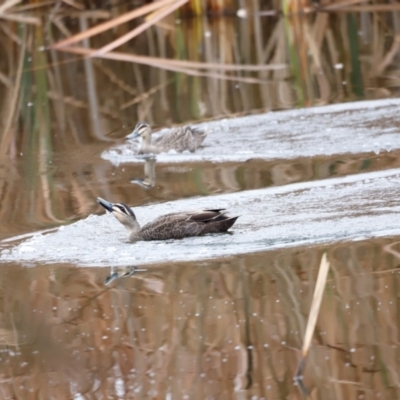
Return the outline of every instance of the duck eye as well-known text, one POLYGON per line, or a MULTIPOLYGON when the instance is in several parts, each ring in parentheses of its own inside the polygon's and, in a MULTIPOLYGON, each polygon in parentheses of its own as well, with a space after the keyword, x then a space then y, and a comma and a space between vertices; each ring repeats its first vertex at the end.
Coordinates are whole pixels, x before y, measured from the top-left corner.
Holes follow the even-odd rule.
POLYGON ((121 212, 126 214, 126 210, 121 206, 119 205, 115 205, 115 207, 119 209, 121 212))

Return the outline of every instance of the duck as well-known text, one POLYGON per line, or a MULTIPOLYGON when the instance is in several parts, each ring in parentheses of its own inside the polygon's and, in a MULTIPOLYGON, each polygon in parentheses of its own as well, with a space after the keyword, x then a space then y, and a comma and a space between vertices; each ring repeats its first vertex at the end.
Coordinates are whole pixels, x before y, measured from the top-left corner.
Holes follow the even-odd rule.
POLYGON ((189 126, 180 127, 170 132, 166 133, 152 141, 152 130, 149 124, 142 122, 138 122, 135 127, 134 131, 125 138, 129 140, 139 137, 141 139, 139 147, 138 154, 145 154, 152 153, 156 154, 173 150, 177 152, 182 152, 186 150, 193 152, 201 145, 207 135, 205 131, 193 128, 189 126))
POLYGON ((196 211, 186 211, 171 213, 159 217, 141 228, 132 209, 124 203, 111 203, 99 197, 98 196, 97 202, 114 216, 128 231, 128 237, 130 242, 159 240, 182 239, 188 237, 198 236, 210 233, 219 233, 226 232, 235 223, 239 216, 231 217, 227 216, 224 209, 211 209, 196 211))

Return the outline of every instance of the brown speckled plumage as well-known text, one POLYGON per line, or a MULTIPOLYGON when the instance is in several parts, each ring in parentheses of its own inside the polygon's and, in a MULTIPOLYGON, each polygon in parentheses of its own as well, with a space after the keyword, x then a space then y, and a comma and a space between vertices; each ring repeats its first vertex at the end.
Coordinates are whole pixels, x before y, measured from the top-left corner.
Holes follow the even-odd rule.
POLYGON ((127 228, 129 235, 129 239, 132 241, 146 240, 144 241, 156 240, 181 239, 187 237, 197 236, 209 233, 214 233, 225 232, 234 224, 238 217, 229 217, 225 214, 223 209, 203 210, 199 211, 170 213, 157 218, 153 221, 145 225, 141 228, 136 219, 135 215, 129 206, 123 203, 110 203, 103 199, 99 198, 97 200, 105 209, 109 211, 127 228))
POLYGON ((139 122, 132 133, 126 137, 129 139, 140 137, 141 141, 138 153, 141 154, 156 153, 167 152, 171 150, 174 150, 178 152, 182 152, 186 150, 193 152, 201 145, 207 135, 207 132, 187 126, 181 127, 166 133, 152 141, 152 132, 151 128, 147 123, 139 122))

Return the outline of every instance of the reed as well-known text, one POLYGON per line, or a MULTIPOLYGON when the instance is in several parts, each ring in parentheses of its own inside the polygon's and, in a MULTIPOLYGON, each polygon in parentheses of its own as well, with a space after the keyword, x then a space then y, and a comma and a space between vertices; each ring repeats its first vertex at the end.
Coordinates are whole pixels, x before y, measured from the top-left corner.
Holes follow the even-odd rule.
POLYGON ((324 253, 322 257, 316 282, 308 319, 304 335, 303 345, 301 351, 301 356, 294 379, 299 386, 300 389, 304 395, 308 395, 309 392, 306 387, 303 380, 303 376, 306 364, 307 356, 308 356, 318 317, 320 310, 322 300, 325 289, 330 265, 327 259, 326 253, 324 253))

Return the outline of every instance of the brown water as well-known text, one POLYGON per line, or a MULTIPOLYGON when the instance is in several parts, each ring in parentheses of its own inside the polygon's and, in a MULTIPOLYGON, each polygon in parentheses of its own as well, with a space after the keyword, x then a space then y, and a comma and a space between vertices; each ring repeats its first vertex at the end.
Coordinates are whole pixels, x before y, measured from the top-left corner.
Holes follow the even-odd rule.
POLYGON ((79 393, 85 398, 229 398, 235 396, 247 398, 298 398, 293 382, 322 251, 326 251, 332 264, 313 344, 305 374, 305 382, 316 398, 332 399, 343 398, 397 398, 399 386, 396 370, 400 359, 398 352, 398 296, 399 274, 398 239, 391 238, 313 248, 284 250, 190 264, 179 263, 150 266, 147 271, 105 287, 102 283, 108 272, 103 268, 78 268, 66 265, 38 266, 31 268, 13 265, 2 265, 2 364, 3 393, 17 393, 19 397, 59 398, 62 393, 79 393))
MULTIPOLYGON (((1 292, 0 347, 2 397, 23 399, 108 398, 226 399, 301 398, 293 382, 321 255, 326 250, 332 265, 304 378, 313 398, 333 399, 362 398, 399 398, 398 309, 398 237, 268 252, 190 263, 177 263, 149 266, 146 271, 104 287, 109 268, 83 268, 78 265, 2 264, 0 271, 1 292)), ((132 46, 140 53, 172 56, 210 62, 240 63, 288 63, 290 67, 280 71, 238 72, 229 76, 232 80, 191 76, 138 65, 100 60, 89 61, 92 69, 85 69, 82 61, 71 55, 37 51, 42 39, 39 30, 27 29, 26 65, 21 75, 2 64, 12 85, 0 85, 2 116, 13 116, 11 126, 2 121, 2 149, 1 158, 1 239, 68 223, 101 211, 94 199, 99 195, 136 206, 188 197, 227 193, 399 167, 400 157, 398 150, 378 155, 370 153, 237 163, 155 164, 155 186, 147 190, 129 181, 144 177, 143 164, 126 164, 116 167, 99 157, 102 151, 124 138, 123 125, 133 126, 138 118, 160 126, 175 123, 270 110, 397 95, 398 67, 394 56, 383 66, 382 59, 390 54, 398 14, 382 15, 375 13, 355 17, 361 26, 354 27, 349 15, 319 16, 304 22, 314 29, 317 50, 312 42, 303 43, 306 52, 312 47, 312 57, 295 69, 296 53, 286 58, 295 44, 284 36, 293 21, 281 19, 233 19, 185 21, 167 35, 161 26, 137 39, 132 46), (358 57, 350 58, 360 31, 358 57), (15 92, 21 101, 11 110, 10 100, 15 92), (366 18, 377 23, 366 29, 362 22, 366 18), (196 34, 196 45, 181 38, 196 34)), ((15 53, 3 48, 4 57, 12 67, 18 64, 15 53)), ((2 30, 2 39, 8 43, 10 36, 2 30)))

